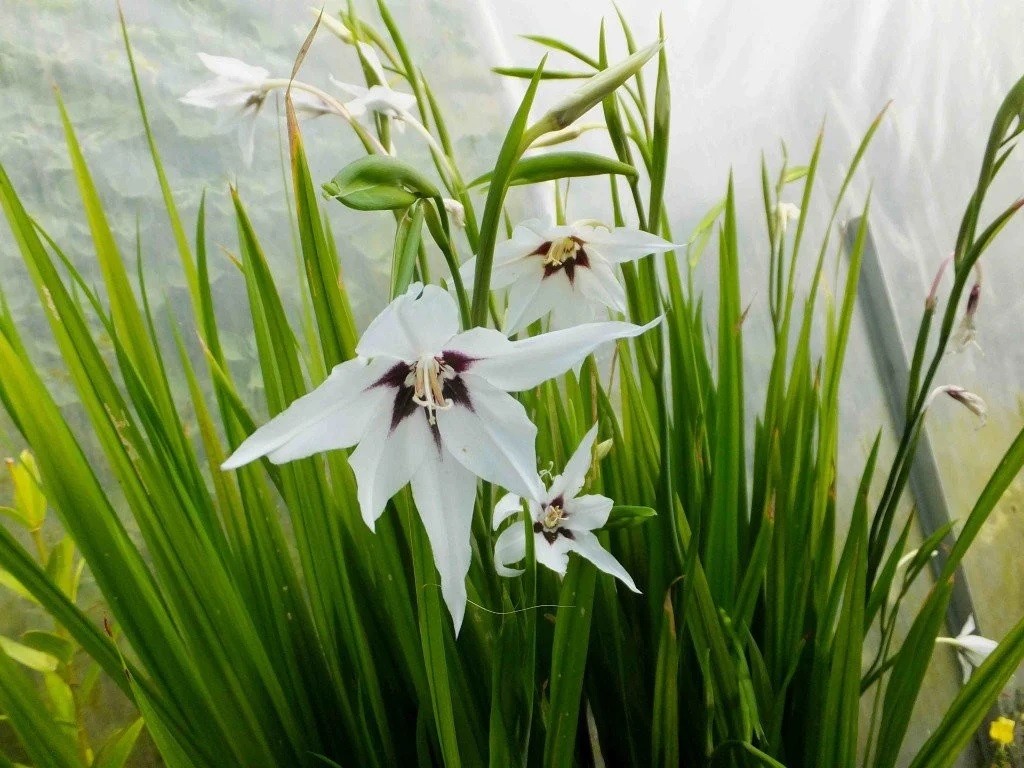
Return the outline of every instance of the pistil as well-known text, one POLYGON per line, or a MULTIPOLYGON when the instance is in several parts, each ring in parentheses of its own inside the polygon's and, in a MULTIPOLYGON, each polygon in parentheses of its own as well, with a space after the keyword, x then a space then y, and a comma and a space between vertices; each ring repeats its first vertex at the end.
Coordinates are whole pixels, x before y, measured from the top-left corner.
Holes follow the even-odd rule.
POLYGON ((436 425, 436 412, 440 410, 449 410, 453 405, 452 400, 445 397, 444 392, 444 380, 454 378, 454 371, 441 360, 433 356, 424 356, 414 365, 414 369, 411 373, 414 391, 412 398, 413 402, 427 409, 428 420, 431 425, 436 425))

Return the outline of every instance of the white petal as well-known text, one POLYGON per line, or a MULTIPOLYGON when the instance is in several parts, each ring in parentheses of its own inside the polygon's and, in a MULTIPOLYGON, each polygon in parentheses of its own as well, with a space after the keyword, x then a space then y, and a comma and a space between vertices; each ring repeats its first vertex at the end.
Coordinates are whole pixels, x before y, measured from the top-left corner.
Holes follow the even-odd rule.
POLYGON ((359 42, 357 45, 360 53, 369 67, 374 73, 382 85, 387 85, 387 77, 380 60, 374 48, 370 45, 364 42, 359 42))
POLYGON ((324 423, 330 421, 330 431, 335 434, 331 449, 354 445, 365 429, 364 410, 360 402, 363 398, 372 399, 372 395, 363 392, 388 368, 386 362, 370 363, 361 359, 354 359, 336 366, 326 380, 311 392, 293 402, 283 411, 248 437, 222 465, 222 469, 233 469, 283 449, 295 440, 320 439, 328 429, 324 423))
POLYGON ((492 530, 497 530, 501 523, 522 510, 521 498, 513 493, 507 493, 497 503, 493 511, 492 526, 492 530))
POLYGON ((402 420, 395 429, 391 430, 391 414, 389 409, 375 418, 350 458, 350 465, 356 477, 358 499, 363 519, 372 530, 388 500, 404 486, 424 464, 437 464, 440 460, 440 451, 429 428, 424 414, 417 412, 402 420))
POLYGON ((359 341, 357 352, 360 356, 371 357, 381 355, 394 359, 412 362, 424 355, 439 354, 446 342, 458 332, 459 324, 458 310, 454 299, 439 286, 414 283, 407 292, 390 303, 371 323, 359 341))
POLYGON ((585 231, 581 229, 579 235, 585 242, 584 248, 589 255, 593 249, 611 263, 619 263, 636 260, 652 253, 659 253, 674 249, 675 245, 655 235, 635 229, 622 227, 609 231, 602 228, 596 228, 585 231))
POLYGON ((564 577, 568 564, 568 554, 571 544, 567 537, 559 535, 552 544, 541 534, 535 534, 535 555, 537 562, 564 577))
POLYGON ((592 463, 592 448, 598 432, 598 424, 595 423, 583 438, 575 451, 565 466, 563 471, 552 483, 547 495, 549 501, 561 496, 565 501, 574 498, 582 488, 588 471, 592 463))
POLYGON ((244 117, 239 125, 239 142, 244 162, 248 166, 252 165, 254 157, 254 152, 256 121, 254 113, 253 115, 244 117))
POLYGON ((526 553, 524 523, 518 522, 505 529, 499 536, 495 544, 494 556, 496 572, 501 576, 510 577, 521 575, 524 570, 507 567, 511 564, 522 560, 526 553))
POLYGON ((662 322, 660 317, 643 326, 622 322, 601 322, 582 325, 513 342, 502 352, 473 363, 473 374, 484 377, 493 385, 506 391, 522 391, 533 387, 564 372, 583 359, 601 344, 613 340, 638 336, 662 322))
POLYGON ((632 578, 618 560, 604 549, 595 535, 585 531, 583 532, 574 532, 574 538, 569 541, 569 550, 574 551, 594 564, 598 569, 619 579, 635 593, 640 593, 632 578))
MULTIPOLYGON (((368 92, 368 88, 360 85, 347 83, 338 80, 332 75, 328 75, 332 84, 347 95, 351 96, 357 99, 365 97, 368 92)), ((346 104, 347 108, 350 105, 346 104)))
POLYGON ((392 90, 384 86, 375 85, 370 87, 367 93, 362 99, 367 108, 379 113, 399 116, 413 107, 416 103, 415 96, 392 90))
POLYGON ((974 633, 977 627, 974 615, 972 612, 968 617, 960 631, 959 636, 966 636, 974 633))
POLYGON ((479 360, 512 351, 512 342, 501 332, 490 328, 476 327, 464 332, 460 333, 451 338, 444 346, 444 350, 456 351, 472 361, 471 366, 476 364, 479 360))
POLYGON ((468 391, 470 406, 459 405, 437 413, 437 425, 445 448, 465 467, 479 477, 527 498, 539 498, 544 491, 536 470, 535 442, 537 429, 528 417, 524 407, 513 397, 471 374, 463 374, 462 378, 468 391))
POLYGON ((625 292, 610 265, 603 260, 592 259, 589 268, 577 269, 575 273, 575 285, 576 291, 592 303, 598 304, 624 314, 627 309, 625 292))
POLYGON ((219 77, 234 81, 241 84, 261 84, 269 78, 269 73, 265 68, 249 65, 235 58, 211 55, 201 52, 197 54, 205 66, 219 77))
POLYGON ((590 531, 604 526, 607 521, 614 504, 612 500, 604 496, 596 494, 589 494, 567 500, 564 509, 568 516, 564 523, 564 527, 573 531, 590 531))
POLYGON ((239 85, 219 78, 189 90, 180 100, 183 103, 196 107, 217 109, 224 108, 241 108, 248 102, 255 92, 253 88, 239 85))
POLYGON ((533 322, 542 318, 557 307, 574 304, 574 292, 565 275, 561 272, 545 277, 542 267, 523 275, 509 290, 509 303, 505 324, 505 332, 510 335, 519 332, 533 322))
POLYGON ((476 495, 476 478, 443 450, 438 461, 430 460, 424 462, 412 478, 413 498, 429 539, 441 583, 442 594, 453 620, 456 636, 460 629, 464 618, 467 596, 465 581, 471 562, 471 527, 476 495))

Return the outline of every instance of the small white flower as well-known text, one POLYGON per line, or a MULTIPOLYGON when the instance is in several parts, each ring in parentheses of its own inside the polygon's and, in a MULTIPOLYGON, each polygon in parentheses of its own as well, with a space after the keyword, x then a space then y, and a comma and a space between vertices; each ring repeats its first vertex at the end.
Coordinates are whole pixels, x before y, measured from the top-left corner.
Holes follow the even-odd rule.
POLYGON ((787 231, 789 222, 799 220, 801 213, 801 209, 794 204, 780 201, 776 207, 776 215, 777 227, 783 236, 787 231))
POLYGON ((241 112, 245 117, 240 126, 239 140, 245 162, 251 164, 254 152, 255 118, 264 104, 268 90, 266 85, 270 75, 266 69, 249 65, 235 58, 198 53, 200 60, 215 75, 214 79, 188 91, 180 102, 201 108, 218 109, 229 108, 241 112))
POLYGON ((539 497, 544 488, 536 474, 535 429, 522 405, 508 393, 529 389, 569 369, 604 342, 639 335, 661 320, 642 327, 622 322, 596 323, 514 342, 496 330, 479 327, 460 333, 458 309, 452 297, 438 286, 414 284, 371 323, 356 346, 357 358, 338 365, 321 385, 296 401, 244 441, 221 467, 233 469, 265 456, 276 465, 320 452, 356 446, 349 460, 357 481, 357 494, 363 519, 372 530, 389 499, 409 482, 440 573, 442 593, 458 632, 466 606, 465 579, 471 560, 471 527, 478 477, 529 497, 539 497))
MULTIPOLYGON (((574 552, 587 559, 602 571, 619 579, 634 592, 640 593, 631 576, 617 560, 603 548, 593 531, 606 523, 613 506, 612 499, 594 494, 579 496, 592 461, 592 451, 597 432, 596 423, 583 439, 561 474, 553 478, 547 491, 538 481, 540 492, 526 497, 535 539, 536 561, 563 576, 566 572, 569 552, 574 552)), ((514 523, 500 534, 495 545, 495 563, 497 572, 503 576, 517 576, 523 571, 508 567, 526 556, 526 532, 522 523, 514 523)), ((493 524, 495 529, 504 521, 521 510, 521 498, 510 492, 500 500, 494 510, 493 524)))
MULTIPOLYGON (((615 272, 615 265, 673 249, 674 245, 655 235, 625 227, 609 229, 586 222, 556 226, 529 219, 513 229, 512 238, 495 247, 491 281, 491 289, 509 288, 505 331, 512 335, 551 312, 553 328, 565 327, 593 318, 595 308, 605 307, 616 312, 626 312, 625 292, 615 272)), ((460 268, 465 280, 472 280, 476 259, 472 258, 460 268)))
POLYGON ((392 90, 387 84, 386 74, 374 49, 366 43, 359 43, 357 47, 380 83, 369 87, 341 82, 331 76, 332 83, 353 98, 344 104, 353 117, 361 117, 369 112, 380 114, 396 120, 395 126, 401 131, 404 127, 404 120, 408 112, 416 103, 416 96, 392 90))
POLYGON ((981 665, 998 646, 996 641, 974 634, 977 626, 973 614, 968 617, 959 635, 955 638, 943 637, 936 637, 936 643, 951 645, 956 648, 958 659, 962 668, 964 685, 969 681, 973 669, 981 665))

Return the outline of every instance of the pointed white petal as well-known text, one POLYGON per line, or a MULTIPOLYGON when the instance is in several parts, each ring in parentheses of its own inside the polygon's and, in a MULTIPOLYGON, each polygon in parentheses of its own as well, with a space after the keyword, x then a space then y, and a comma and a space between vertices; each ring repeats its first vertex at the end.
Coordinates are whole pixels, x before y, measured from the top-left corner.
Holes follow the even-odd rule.
POLYGON ((182 103, 197 107, 217 109, 224 108, 241 108, 247 103, 255 91, 248 87, 240 87, 234 83, 219 78, 189 90, 180 100, 182 103))
POLYGON ((566 537, 559 535, 552 544, 541 534, 535 534, 535 554, 537 562, 562 576, 565 575, 568 564, 568 554, 571 544, 566 537))
POLYGON ((512 343, 504 334, 494 329, 477 327, 453 336, 444 346, 444 350, 454 351, 473 361, 471 366, 483 359, 510 352, 513 348, 512 343))
POLYGON ((371 323, 361 338, 357 347, 357 354, 367 357, 385 356, 394 359, 413 362, 423 355, 439 353, 446 342, 458 332, 459 322, 458 310, 454 299, 439 286, 416 284, 410 286, 407 292, 390 303, 371 323))
POLYGON ((504 330, 507 334, 512 335, 527 327, 531 323, 542 318, 559 305, 571 304, 573 300, 573 290, 563 273, 559 273, 546 277, 538 261, 536 267, 523 275, 509 289, 507 311, 504 330))
POLYGON ((211 55, 203 53, 197 53, 198 57, 209 70, 222 78, 232 80, 241 84, 261 84, 269 78, 269 73, 265 68, 249 65, 235 58, 211 55))
POLYGON ((333 75, 329 75, 329 79, 333 85, 347 95, 357 98, 365 97, 368 92, 368 88, 355 84, 346 83, 336 79, 333 75))
MULTIPOLYGON (((600 312, 604 309, 603 306, 588 299, 581 292, 579 279, 584 270, 577 270, 573 286, 571 287, 568 299, 556 302, 550 314, 549 331, 562 330, 596 321, 600 312)), ((574 369, 578 368, 578 363, 573 365, 574 369)))
POLYGON ((372 530, 388 500, 403 487, 424 464, 440 462, 440 451, 422 413, 414 413, 401 421, 395 429, 391 431, 391 412, 387 410, 372 421, 369 428, 350 458, 350 465, 356 477, 358 499, 363 519, 372 530))
POLYGON ((366 107, 380 113, 398 115, 407 112, 416 104, 416 99, 413 95, 391 90, 389 87, 376 85, 369 88, 368 92, 364 98, 366 107))
POLYGON ((632 578, 618 560, 604 549, 595 535, 589 532, 574 532, 574 538, 569 541, 569 549, 575 552, 590 561, 600 570, 620 580, 635 593, 640 593, 632 578))
POLYGON ((614 504, 612 500, 604 496, 596 494, 590 494, 566 500, 564 509, 568 516, 562 525, 573 531, 590 531, 604 526, 609 516, 614 504))
POLYGON ((577 269, 575 273, 575 287, 576 291, 592 303, 598 304, 624 314, 627 308, 625 292, 610 265, 602 259, 592 259, 589 268, 577 269))
POLYGON ((431 446, 432 460, 424 461, 412 478, 412 494, 429 540, 440 579, 442 594, 453 620, 456 636, 460 630, 464 616, 467 597, 465 581, 471 562, 471 527, 476 495, 476 478, 443 450, 438 455, 431 446))
POLYGON ((583 487, 586 475, 592 463, 592 449, 598 430, 598 424, 595 423, 586 434, 565 466, 563 471, 552 483, 548 491, 547 498, 552 500, 560 496, 567 501, 575 497, 583 487))
POLYGON ((968 617, 960 631, 959 636, 965 636, 974 633, 977 627, 974 615, 972 612, 968 617))
POLYGON ((537 473, 535 451, 536 427, 530 420, 523 406, 511 396, 472 374, 463 374, 462 378, 467 388, 470 403, 468 407, 461 404, 437 414, 437 425, 445 448, 464 466, 476 475, 522 496, 537 498, 544 492, 537 473))
POLYGON ((636 260, 652 253, 662 253, 677 246, 655 235, 639 230, 622 227, 609 231, 602 228, 595 228, 585 232, 581 231, 580 236, 586 243, 584 247, 588 254, 594 250, 611 263, 619 263, 636 260))
POLYGON ((244 117, 239 126, 239 142, 244 162, 247 166, 251 166, 253 162, 254 156, 255 135, 256 123, 255 114, 244 117))
POLYGON ((363 42, 357 43, 359 51, 365 61, 369 67, 374 73, 382 85, 387 85, 387 77, 380 60, 374 48, 367 43, 363 42))
POLYGON ((583 359, 601 344, 613 340, 638 336, 662 322, 660 317, 643 326, 622 322, 602 322, 588 324, 540 335, 519 341, 509 342, 509 348, 493 356, 475 362, 472 369, 473 373, 486 379, 495 386, 506 391, 523 391, 564 372, 583 359))
POLYGON ((333 448, 349 447, 358 440, 365 428, 362 416, 364 409, 359 403, 364 392, 387 368, 387 363, 368 363, 360 358, 337 365, 326 380, 311 392, 293 402, 283 411, 248 437, 222 465, 222 469, 233 469, 280 450, 293 441, 324 432, 324 420, 332 420, 336 438, 333 448))
POLYGON ((510 564, 518 562, 524 558, 526 553, 525 536, 525 529, 522 522, 517 522, 504 530, 499 536, 495 544, 494 556, 496 572, 501 576, 510 577, 521 575, 524 571, 520 569, 510 568, 510 564))
POLYGON ((521 498, 513 493, 507 493, 497 503, 493 511, 492 526, 492 530, 497 530, 501 523, 522 510, 521 498))

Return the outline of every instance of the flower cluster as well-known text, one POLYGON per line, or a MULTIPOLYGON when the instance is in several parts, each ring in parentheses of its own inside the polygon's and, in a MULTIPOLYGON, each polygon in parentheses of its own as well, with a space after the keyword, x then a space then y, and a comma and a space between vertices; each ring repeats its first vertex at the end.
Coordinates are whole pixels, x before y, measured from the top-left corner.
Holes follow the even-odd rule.
MULTIPOLYGON (((495 329, 479 327, 460 332, 457 305, 440 286, 415 284, 391 303, 369 326, 359 341, 356 358, 338 365, 318 388, 296 401, 244 441, 222 466, 231 470, 263 457, 278 464, 325 451, 356 446, 349 460, 357 481, 361 514, 371 530, 391 497, 408 484, 432 548, 444 598, 457 629, 461 626, 467 600, 465 580, 471 562, 471 527, 478 477, 528 499, 538 516, 539 536, 552 547, 538 550, 538 560, 563 574, 568 551, 576 551, 636 589, 620 564, 603 551, 590 531, 606 521, 612 502, 600 496, 575 496, 582 488, 596 431, 592 429, 564 473, 546 492, 536 470, 535 428, 522 405, 508 393, 526 390, 568 370, 605 342, 636 336, 655 326, 661 318, 643 326, 615 321, 588 323, 515 341, 495 329)), ((498 541, 501 565, 514 561, 523 541, 506 532, 498 541)), ((507 517, 508 502, 501 503, 499 519, 507 517)))

